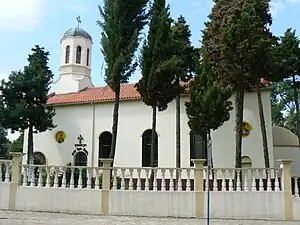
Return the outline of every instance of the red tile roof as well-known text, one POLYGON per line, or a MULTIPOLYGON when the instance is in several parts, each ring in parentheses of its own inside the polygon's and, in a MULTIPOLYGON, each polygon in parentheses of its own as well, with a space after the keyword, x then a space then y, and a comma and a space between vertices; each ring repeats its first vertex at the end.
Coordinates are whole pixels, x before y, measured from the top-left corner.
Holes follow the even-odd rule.
MULTIPOLYGON (((99 87, 87 88, 81 91, 73 93, 59 94, 57 94, 53 93, 49 95, 49 98, 47 104, 56 104, 54 105, 63 104, 89 103, 96 102, 113 101, 114 99, 114 92, 107 86, 103 86, 105 87, 99 87)), ((122 84, 121 86, 120 97, 121 100, 128 100, 139 99, 140 95, 137 91, 135 87, 134 88, 135 84, 122 84)))

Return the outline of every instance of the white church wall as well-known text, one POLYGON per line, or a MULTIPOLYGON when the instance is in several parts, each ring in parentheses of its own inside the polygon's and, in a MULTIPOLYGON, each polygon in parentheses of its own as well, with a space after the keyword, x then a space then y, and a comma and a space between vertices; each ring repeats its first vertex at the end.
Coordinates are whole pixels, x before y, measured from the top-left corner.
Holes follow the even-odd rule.
MULTIPOLYGON (((262 141, 262 137, 261 133, 258 106, 256 93, 245 93, 244 110, 244 121, 248 122, 252 127, 252 131, 248 137, 243 138, 242 143, 242 156, 248 156, 251 160, 253 169, 254 168, 264 167, 264 162, 262 141)), ((234 167, 235 163, 235 112, 233 109, 230 114, 230 120, 225 123, 222 127, 212 133, 213 162, 215 167, 234 167)), ((270 163, 270 165, 272 168, 274 163, 273 156, 273 146, 271 116, 270 93, 269 91, 262 91, 262 103, 263 101, 265 119, 268 143, 270 163)), ((234 97, 231 98, 234 107, 234 97)))
MULTIPOLYGON (((54 129, 42 133, 34 134, 34 151, 42 152, 46 156, 46 160, 48 165, 65 165, 73 160, 72 153, 75 148, 75 146, 78 142, 77 137, 81 134, 84 138, 83 142, 88 145, 87 147, 90 151, 91 147, 92 133, 92 105, 82 105, 79 107, 56 107, 56 115, 54 118, 54 123, 58 126, 54 129), (55 141, 55 136, 58 131, 63 131, 66 135, 66 140, 60 144, 55 141)), ((27 151, 27 141, 24 141, 24 153, 28 152, 27 151)), ((27 140, 28 136, 28 132, 25 132, 24 140, 27 140)), ((89 157, 91 157, 91 152, 89 151, 89 157)), ((27 160, 22 160, 25 162, 27 160)), ((26 158, 26 154, 24 157, 26 158)))
MULTIPOLYGON (((77 137, 81 134, 89 152, 89 166, 92 152, 94 165, 98 165, 98 157, 99 137, 102 132, 107 131, 111 131, 113 107, 113 102, 95 104, 95 134, 92 138, 93 130, 93 104, 77 105, 72 105, 61 107, 56 107, 56 115, 53 122, 58 125, 54 130, 34 135, 34 150, 44 152, 49 164, 57 165, 69 163, 72 160, 71 153, 74 149, 74 145, 78 142, 77 137), (59 144, 55 141, 55 135, 57 131, 64 131, 67 136, 66 142, 59 144), (94 145, 91 144, 94 139, 94 145)), ((142 135, 145 130, 151 128, 152 120, 152 108, 144 105, 142 101, 120 101, 118 136, 115 160, 115 166, 125 166, 140 167, 142 162, 142 135)), ((176 158, 175 141, 175 102, 172 102, 166 111, 157 113, 157 127, 159 151, 159 167, 175 167, 176 158)), ((244 120, 250 123, 254 127, 249 136, 243 139, 243 155, 249 156, 252 161, 252 166, 258 168, 264 166, 261 132, 259 122, 259 118, 256 100, 256 95, 254 94, 247 94, 245 100, 245 111, 244 120)), ((229 167, 234 167, 235 157, 235 143, 234 139, 235 133, 234 113, 232 110, 230 120, 223 125, 219 130, 212 132, 213 144, 213 152, 214 166, 224 168, 229 167)), ((182 167, 189 167, 190 160, 189 153, 190 146, 189 139, 190 130, 187 124, 188 119, 185 113, 185 102, 189 99, 186 97, 182 97, 181 102, 181 137, 182 167)), ((271 166, 274 164, 273 156, 271 123, 269 109, 269 92, 262 92, 265 109, 265 117, 271 166)), ((27 141, 24 141, 24 152, 27 147, 27 141)), ((27 133, 25 133, 25 140, 27 140, 27 133)))

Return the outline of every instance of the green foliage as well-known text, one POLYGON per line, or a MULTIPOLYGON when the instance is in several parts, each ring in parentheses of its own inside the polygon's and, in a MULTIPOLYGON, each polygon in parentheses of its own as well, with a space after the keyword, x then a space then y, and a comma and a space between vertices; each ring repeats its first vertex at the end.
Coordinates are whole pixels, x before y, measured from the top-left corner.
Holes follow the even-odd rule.
POLYGON ((139 36, 146 22, 147 16, 145 12, 148 0, 104 0, 103 8, 99 7, 100 14, 103 20, 96 23, 102 28, 101 38, 102 50, 107 67, 105 73, 105 81, 115 92, 119 87, 119 83, 127 83, 131 74, 136 70, 137 62, 132 63, 135 52, 139 44, 139 36))
POLYGON ((272 63, 274 58, 272 55, 274 46, 276 43, 276 39, 272 34, 269 28, 272 23, 271 15, 269 12, 269 0, 251 0, 247 1, 241 0, 234 0, 230 1, 224 0, 215 0, 215 4, 209 17, 211 20, 206 23, 206 30, 204 31, 203 44, 207 49, 209 61, 212 65, 214 69, 214 73, 221 82, 233 86, 235 90, 240 89, 249 90, 252 85, 253 78, 261 75, 266 76, 272 71, 272 63))
MULTIPOLYGON (((285 119, 289 119, 291 121, 286 121, 284 126, 288 126, 288 128, 297 134, 300 144, 300 110, 299 101, 300 75, 300 46, 299 48, 300 41, 296 34, 295 30, 289 28, 280 39, 281 40, 280 44, 278 48, 278 53, 280 60, 281 76, 276 80, 282 81, 279 87, 278 91, 279 95, 274 95, 282 101, 282 107, 286 106, 290 108, 285 119), (281 84, 285 86, 285 88, 280 88, 281 84), (285 95, 285 97, 281 97, 280 95, 285 95)), ((273 104, 273 113, 274 109, 278 108, 281 104, 273 104)), ((279 110, 277 109, 277 115, 281 115, 280 114, 279 110)))
MULTIPOLYGON (((291 78, 293 75, 298 76, 300 73, 300 50, 299 46, 300 42, 299 38, 296 35, 296 31, 289 28, 280 39, 280 44, 277 48, 278 50, 278 54, 280 58, 281 67, 281 71, 280 71, 283 78, 291 78)), ((281 80, 283 79, 278 79, 281 80)))
MULTIPOLYGON (((270 4, 270 0, 230 0, 215 0, 215 4, 209 17, 210 21, 206 22, 206 28, 204 31, 203 44, 208 54, 208 63, 212 66, 216 79, 223 84, 232 86, 234 91, 236 91, 235 101, 236 141, 236 167, 240 169, 241 165, 242 133, 244 94, 245 90, 250 91, 258 82, 261 75, 267 78, 276 76, 276 68, 278 68, 276 53, 276 48, 277 40, 270 31, 270 27, 272 23, 272 18, 269 10, 270 4)), ((264 122, 261 122, 261 127, 263 132, 264 122)), ((260 116, 263 110, 260 103, 260 116)), ((262 117, 260 121, 265 121, 262 117)), ((267 146, 265 140, 264 145, 267 146)))
POLYGON ((213 72, 210 65, 207 63, 206 59, 204 59, 202 66, 198 65, 196 69, 196 74, 195 79, 191 82, 190 89, 190 101, 185 103, 186 109, 187 114, 189 119, 188 124, 192 131, 196 133, 200 134, 205 138, 210 132, 210 130, 215 130, 217 129, 230 119, 230 111, 233 109, 232 104, 229 100, 232 94, 232 88, 224 87, 213 79, 213 72))
POLYGON ((147 106, 157 107, 159 111, 167 110, 168 103, 172 101, 179 91, 179 86, 175 79, 175 73, 181 62, 174 53, 174 43, 172 38, 171 27, 172 20, 169 13, 169 6, 166 7, 165 0, 155 0, 150 12, 150 18, 151 18, 149 30, 147 38, 143 45, 140 65, 142 70, 142 77, 136 85, 137 90, 141 95, 144 102, 147 106))
POLYGON ((43 132, 50 128, 54 128, 52 118, 55 114, 54 109, 50 106, 46 106, 48 93, 50 89, 50 85, 52 81, 53 75, 48 66, 47 67, 49 53, 44 51, 44 48, 40 48, 39 46, 35 46, 32 50, 32 54, 28 58, 29 65, 24 67, 24 71, 13 71, 9 76, 8 81, 2 80, 0 87, 1 95, 0 115, 1 123, 3 127, 12 129, 12 131, 22 131, 31 126, 35 129, 36 132, 43 132))
POLYGON ((24 135, 24 132, 21 132, 18 138, 11 143, 9 149, 10 152, 23 152, 24 135))
POLYGON ((32 53, 29 55, 28 60, 29 64, 24 67, 24 71, 13 71, 10 75, 7 81, 2 80, 0 87, 1 94, 0 113, 0 122, 1 126, 7 129, 9 128, 13 131, 11 132, 18 131, 22 132, 24 130, 29 129, 28 142, 28 157, 33 161, 33 139, 32 132, 42 132, 55 127, 52 119, 55 114, 54 110, 51 106, 46 105, 51 82, 53 78, 53 74, 48 66, 48 60, 49 52, 45 52, 40 46, 36 45, 32 50, 32 53))
POLYGON ((181 15, 174 23, 171 28, 172 35, 174 44, 174 54, 181 60, 179 65, 176 67, 179 71, 176 71, 176 77, 178 77, 180 81, 185 82, 189 81, 192 76, 192 74, 195 70, 194 62, 195 50, 193 46, 192 47, 190 39, 191 37, 191 32, 189 27, 186 22, 185 18, 181 15))
MULTIPOLYGON (((294 133, 297 134, 296 114, 294 98, 292 85, 292 81, 288 80, 284 80, 282 81, 274 84, 273 87, 271 98, 272 112, 272 121, 273 125, 285 127, 294 133)), ((300 94, 298 92, 298 98, 300 98, 300 94)))
POLYGON ((2 158, 6 159, 8 156, 8 151, 10 143, 10 142, 7 137, 7 131, 2 127, 0 127, 0 159, 2 158))

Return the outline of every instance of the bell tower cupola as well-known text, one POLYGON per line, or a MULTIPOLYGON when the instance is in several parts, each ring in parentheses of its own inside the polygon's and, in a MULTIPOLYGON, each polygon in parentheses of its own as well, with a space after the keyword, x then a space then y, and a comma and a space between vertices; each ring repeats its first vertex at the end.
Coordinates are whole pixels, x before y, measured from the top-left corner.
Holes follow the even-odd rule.
POLYGON ((93 87, 91 79, 91 71, 92 47, 93 43, 91 35, 86 31, 80 27, 81 20, 79 16, 76 18, 79 25, 75 28, 71 28, 66 31, 63 36, 60 43, 61 47, 60 74, 59 79, 54 83, 53 88, 56 94, 61 94, 66 93, 77 92, 85 88, 93 87))

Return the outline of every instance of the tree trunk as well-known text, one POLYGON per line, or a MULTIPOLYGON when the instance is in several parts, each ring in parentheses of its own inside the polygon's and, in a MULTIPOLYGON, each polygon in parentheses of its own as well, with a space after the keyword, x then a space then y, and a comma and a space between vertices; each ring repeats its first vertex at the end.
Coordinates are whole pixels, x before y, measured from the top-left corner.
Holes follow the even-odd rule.
POLYGON ((176 169, 177 167, 176 174, 176 183, 175 187, 177 191, 178 186, 179 176, 181 165, 181 148, 180 131, 181 127, 180 126, 180 96, 181 95, 177 96, 175 100, 176 102, 176 169))
POLYGON ((260 85, 259 82, 256 85, 256 89, 259 112, 260 122, 262 136, 263 144, 263 150, 264 154, 265 166, 266 168, 270 168, 270 164, 268 148, 268 144, 266 130, 264 115, 263 103, 262 102, 260 85))
POLYGON ((152 170, 151 168, 150 175, 150 190, 154 189, 153 188, 154 176, 154 170, 153 168, 155 167, 154 160, 155 151, 154 150, 155 146, 155 142, 158 141, 154 138, 156 138, 156 118, 157 108, 155 104, 154 106, 152 106, 153 113, 152 116, 152 130, 151 147, 151 156, 150 163, 152 170))
POLYGON ((296 127, 299 144, 299 148, 300 146, 300 120, 299 105, 298 92, 296 82, 296 78, 294 74, 293 77, 293 86, 294 98, 296 110, 296 127))
POLYGON ((119 110, 120 94, 120 86, 119 86, 116 91, 115 94, 115 101, 113 113, 113 117, 112 134, 112 140, 110 153, 109 158, 114 159, 115 155, 116 147, 117 138, 118 126, 118 114, 119 110))
POLYGON ((152 108, 153 112, 152 117, 152 131, 151 148, 151 157, 150 164, 152 168, 155 166, 154 163, 154 155, 155 141, 158 141, 154 139, 156 138, 156 134, 155 136, 156 133, 156 115, 157 111, 156 106, 153 106, 152 108))
POLYGON ((33 128, 31 125, 28 130, 28 141, 27 156, 28 156, 27 160, 27 164, 29 165, 33 165, 34 163, 34 157, 33 142, 33 128))
POLYGON ((33 141, 33 128, 31 125, 28 130, 28 138, 27 155, 28 155, 27 159, 27 163, 29 166, 27 173, 28 181, 31 183, 35 182, 33 178, 34 178, 33 176, 34 170, 33 166, 34 162, 34 158, 33 141))
POLYGON ((236 148, 236 154, 235 167, 237 168, 241 168, 241 163, 242 151, 241 153, 242 147, 242 131, 243 117, 244 99, 244 90, 242 89, 240 90, 238 90, 235 97, 235 118, 236 126, 235 130, 236 130, 235 134, 236 148))
POLYGON ((181 168, 181 144, 180 135, 181 131, 180 122, 180 96, 177 96, 176 99, 176 168, 181 168))

